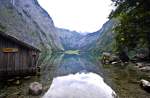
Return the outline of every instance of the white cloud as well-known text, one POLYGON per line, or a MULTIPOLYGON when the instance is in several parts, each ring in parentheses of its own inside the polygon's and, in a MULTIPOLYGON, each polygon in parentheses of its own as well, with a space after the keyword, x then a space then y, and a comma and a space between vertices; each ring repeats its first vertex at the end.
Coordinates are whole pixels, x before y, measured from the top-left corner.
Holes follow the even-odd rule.
POLYGON ((38 0, 41 6, 48 11, 48 12, 52 18, 55 24, 55 26, 62 28, 67 28, 67 29, 79 31, 84 32, 88 31, 89 32, 93 32, 99 30, 102 25, 107 21, 107 18, 109 14, 110 13, 112 8, 111 4, 111 0, 38 0))

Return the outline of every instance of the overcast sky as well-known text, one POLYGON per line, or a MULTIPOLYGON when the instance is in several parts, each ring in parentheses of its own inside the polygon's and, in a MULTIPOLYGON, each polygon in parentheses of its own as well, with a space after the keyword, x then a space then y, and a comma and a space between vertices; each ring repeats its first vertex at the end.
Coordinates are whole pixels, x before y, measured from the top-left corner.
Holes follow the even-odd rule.
POLYGON ((107 18, 109 14, 110 13, 112 8, 111 4, 111 0, 38 0, 40 5, 49 13, 53 20, 56 27, 69 29, 71 30, 75 30, 81 32, 93 32, 99 30, 103 24, 107 21, 107 18))

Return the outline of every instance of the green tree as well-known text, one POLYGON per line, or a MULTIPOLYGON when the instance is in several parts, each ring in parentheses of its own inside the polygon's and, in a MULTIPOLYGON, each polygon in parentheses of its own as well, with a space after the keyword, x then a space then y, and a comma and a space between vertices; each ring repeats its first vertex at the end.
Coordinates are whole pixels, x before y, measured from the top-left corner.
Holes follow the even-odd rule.
MULTIPOLYGON (((117 6, 116 10, 112 11, 109 17, 110 18, 114 18, 114 17, 118 19, 119 21, 119 23, 114 29, 116 33, 117 50, 121 51, 122 50, 126 48, 128 48, 130 50, 134 49, 135 47, 140 46, 146 45, 150 52, 150 6, 150 0, 111 0, 113 1, 115 6, 117 6)), ((150 55, 149 56, 150 58, 150 55)))

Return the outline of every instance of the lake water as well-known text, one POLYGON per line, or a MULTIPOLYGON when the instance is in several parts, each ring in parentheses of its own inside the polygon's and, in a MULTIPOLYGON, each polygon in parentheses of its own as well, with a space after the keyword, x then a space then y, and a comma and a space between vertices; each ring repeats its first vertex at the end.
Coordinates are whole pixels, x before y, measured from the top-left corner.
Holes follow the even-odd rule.
POLYGON ((96 57, 87 53, 79 54, 80 55, 63 54, 58 54, 60 53, 49 56, 49 54, 43 58, 43 62, 40 64, 42 65, 41 70, 41 75, 39 76, 35 76, 28 80, 23 79, 19 80, 23 83, 20 85, 9 85, 9 87, 5 85, 1 85, 0 95, 3 95, 8 96, 3 98, 41 98, 41 97, 49 88, 52 82, 53 78, 57 77, 72 74, 85 72, 84 73, 92 72, 98 74, 102 77, 103 77, 105 82, 121 97, 119 98, 150 98, 150 94, 141 89, 138 82, 143 76, 146 77, 147 75, 147 73, 143 73, 136 70, 132 67, 132 64, 122 66, 120 65, 112 66, 114 65, 102 65, 99 60, 96 59, 96 57), (43 94, 42 95, 37 97, 28 95, 28 87, 31 82, 35 82, 33 81, 37 81, 43 84, 44 90, 43 94))

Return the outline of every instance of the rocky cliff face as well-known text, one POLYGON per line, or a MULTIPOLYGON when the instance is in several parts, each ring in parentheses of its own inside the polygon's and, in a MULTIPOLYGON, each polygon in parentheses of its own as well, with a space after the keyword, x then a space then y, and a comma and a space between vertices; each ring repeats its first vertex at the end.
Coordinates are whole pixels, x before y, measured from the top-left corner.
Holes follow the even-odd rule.
POLYGON ((92 51, 93 50, 97 52, 110 51, 112 51, 113 47, 112 45, 115 43, 114 39, 114 35, 115 35, 113 31, 113 27, 117 24, 117 20, 116 19, 112 19, 112 20, 107 21, 98 32, 101 34, 98 38, 98 40, 96 41, 94 46, 96 47, 92 47, 92 51))
POLYGON ((61 41, 64 48, 64 49, 68 50, 72 49, 70 50, 74 50, 89 51, 93 46, 94 48, 95 43, 98 39, 100 35, 100 32, 96 32, 87 34, 86 35, 79 33, 75 31, 72 31, 64 29, 57 28, 58 35, 61 41))
POLYGON ((114 35, 113 28, 116 24, 118 22, 114 19, 107 21, 102 27, 101 29, 96 32, 91 33, 84 35, 81 34, 77 32, 73 31, 71 31, 64 29, 57 28, 58 34, 59 37, 65 49, 75 49, 83 51, 93 51, 91 50, 98 51, 105 51, 103 50, 107 51, 112 50, 112 45, 114 42, 114 35))
POLYGON ((65 50, 72 50, 79 49, 77 46, 78 43, 80 43, 80 39, 84 37, 85 36, 75 31, 71 31, 66 29, 57 28, 58 35, 65 50))
POLYGON ((95 33, 90 33, 81 38, 76 44, 76 47, 82 51, 90 51, 94 46, 95 48, 95 44, 101 34, 100 32, 93 32, 95 33))
POLYGON ((41 45, 44 46, 49 49, 54 49, 55 51, 62 50, 63 50, 63 48, 57 35, 57 31, 50 16, 48 14, 44 9, 42 9, 36 0, 23 0, 25 1, 19 0, 0 0, 0 31, 7 33, 21 40, 33 45, 38 46, 40 47, 41 45))
POLYGON ((11 35, 31 45, 41 47, 45 46, 48 50, 49 49, 56 51, 64 50, 69 50, 71 49, 84 51, 99 50, 99 49, 103 50, 111 44, 113 39, 112 29, 115 24, 115 20, 110 20, 104 24, 102 28, 96 32, 84 35, 74 31, 70 31, 65 29, 56 28, 54 25, 53 21, 46 11, 40 7, 40 6, 37 1, 38 0, 23 0, 25 1, 19 0, 0 0, 0 31, 11 35))

